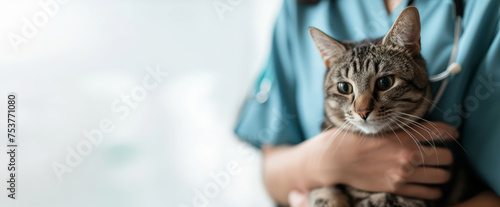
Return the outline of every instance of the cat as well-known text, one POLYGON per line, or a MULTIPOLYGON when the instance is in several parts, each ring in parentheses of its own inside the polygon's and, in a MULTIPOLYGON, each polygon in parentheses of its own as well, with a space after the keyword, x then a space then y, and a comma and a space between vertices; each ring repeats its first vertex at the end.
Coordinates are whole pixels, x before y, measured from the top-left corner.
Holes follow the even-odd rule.
MULTIPOLYGON (((322 126, 323 130, 333 126, 339 127, 347 122, 352 125, 346 130, 357 133, 370 134, 389 132, 417 122, 429 111, 431 95, 430 85, 426 70, 426 63, 420 52, 420 31, 421 27, 419 13, 416 7, 410 6, 402 11, 387 34, 383 37, 376 39, 369 39, 359 42, 340 42, 330 37, 316 28, 309 28, 309 32, 315 45, 320 52, 327 69, 324 80, 325 111, 325 119, 322 126), (410 114, 399 119, 404 114, 410 114)), ((309 193, 310 207, 379 206, 421 207, 429 205, 424 200, 400 196, 387 193, 371 193, 358 190, 348 186, 315 188, 309 193)))

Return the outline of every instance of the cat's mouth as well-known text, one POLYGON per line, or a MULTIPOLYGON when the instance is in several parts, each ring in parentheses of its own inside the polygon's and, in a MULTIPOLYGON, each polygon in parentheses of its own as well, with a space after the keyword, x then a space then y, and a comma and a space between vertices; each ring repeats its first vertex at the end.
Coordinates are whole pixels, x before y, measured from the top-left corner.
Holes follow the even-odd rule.
POLYGON ((349 121, 361 131, 366 134, 375 134, 386 131, 390 126, 390 121, 380 119, 376 120, 356 121, 349 121))

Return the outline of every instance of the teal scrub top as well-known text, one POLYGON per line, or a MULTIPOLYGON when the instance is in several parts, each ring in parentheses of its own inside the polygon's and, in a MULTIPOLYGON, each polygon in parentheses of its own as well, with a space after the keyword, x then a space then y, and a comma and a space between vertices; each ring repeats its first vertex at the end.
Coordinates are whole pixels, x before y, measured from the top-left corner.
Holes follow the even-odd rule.
MULTIPOLYGON (((400 6, 389 15, 382 0, 323 0, 316 4, 307 4, 299 3, 295 0, 284 0, 283 6, 278 16, 274 31, 270 54, 262 74, 255 86, 252 97, 247 100, 235 131, 240 138, 258 147, 262 145, 295 145, 320 133, 320 126, 324 118, 323 111, 323 94, 322 87, 325 68, 323 62, 308 33, 308 27, 316 27, 338 40, 358 40, 381 37, 388 31, 399 14, 409 2, 403 0, 400 6)), ((449 78, 449 83, 440 101, 430 115, 431 120, 445 122, 458 128, 470 163, 479 174, 496 192, 500 194, 500 24, 500 0, 463 0, 464 9, 456 60, 463 67, 460 73, 449 78)), ((453 0, 415 0, 413 4, 420 11, 421 25, 421 52, 427 63, 427 69, 430 76, 440 73, 446 69, 452 51, 456 16, 453 0)), ((441 82, 432 84, 434 94, 441 82)))

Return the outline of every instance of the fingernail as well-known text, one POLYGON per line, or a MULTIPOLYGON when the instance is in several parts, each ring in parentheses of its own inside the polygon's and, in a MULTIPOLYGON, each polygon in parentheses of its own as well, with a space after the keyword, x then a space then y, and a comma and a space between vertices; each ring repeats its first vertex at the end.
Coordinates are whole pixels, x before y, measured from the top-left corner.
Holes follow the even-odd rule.
POLYGON ((296 191, 291 191, 289 194, 288 198, 291 205, 294 206, 299 205, 302 201, 301 194, 296 191))

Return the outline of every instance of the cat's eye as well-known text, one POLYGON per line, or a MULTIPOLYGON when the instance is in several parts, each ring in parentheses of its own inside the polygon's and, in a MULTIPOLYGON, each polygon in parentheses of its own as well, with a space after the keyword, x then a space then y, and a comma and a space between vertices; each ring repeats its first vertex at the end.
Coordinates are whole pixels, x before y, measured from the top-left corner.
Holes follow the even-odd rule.
POLYGON ((352 85, 350 83, 344 82, 340 82, 337 84, 337 88, 340 93, 345 94, 351 94, 353 90, 352 85))
POLYGON ((387 76, 377 79, 376 84, 376 88, 381 91, 384 91, 392 87, 394 83, 394 76, 392 75, 388 75, 390 76, 387 76))

